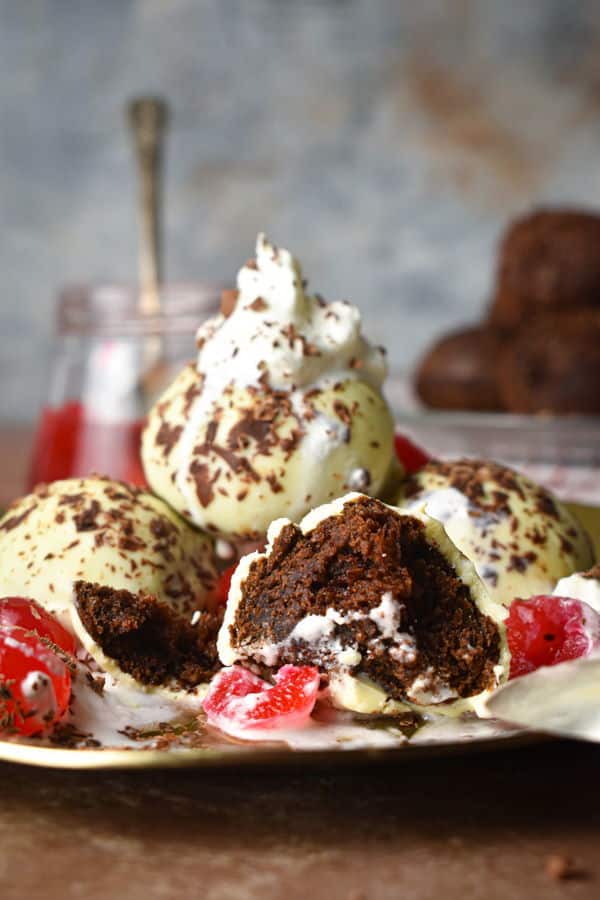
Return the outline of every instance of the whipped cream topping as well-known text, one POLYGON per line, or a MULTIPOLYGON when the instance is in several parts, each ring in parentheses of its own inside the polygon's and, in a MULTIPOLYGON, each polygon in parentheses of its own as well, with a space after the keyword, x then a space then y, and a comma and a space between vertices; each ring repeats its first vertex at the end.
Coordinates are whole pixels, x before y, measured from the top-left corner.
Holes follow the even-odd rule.
POLYGON ((241 536, 265 532, 269 522, 283 514, 297 520, 311 507, 340 495, 351 486, 377 495, 394 464, 392 418, 380 391, 387 369, 384 349, 369 344, 362 334, 359 310, 345 301, 327 302, 317 295, 308 294, 299 264, 288 251, 274 246, 261 233, 256 243, 256 257, 239 270, 237 303, 229 316, 220 315, 203 324, 197 334, 198 358, 195 366, 185 371, 154 408, 144 437, 143 456, 146 474, 154 490, 193 523, 227 535, 241 536))
POLYGON ((229 317, 218 316, 201 326, 197 334, 198 353, 197 370, 204 377, 203 392, 204 400, 220 396, 228 384, 260 387, 267 376, 271 388, 292 391, 317 384, 324 375, 337 380, 343 375, 360 378, 380 388, 386 374, 385 353, 382 348, 371 346, 361 334, 361 317, 357 308, 344 301, 326 303, 320 297, 307 294, 300 266, 290 253, 269 243, 263 234, 259 234, 256 245, 256 259, 247 262, 237 276, 238 296, 236 306, 229 317))

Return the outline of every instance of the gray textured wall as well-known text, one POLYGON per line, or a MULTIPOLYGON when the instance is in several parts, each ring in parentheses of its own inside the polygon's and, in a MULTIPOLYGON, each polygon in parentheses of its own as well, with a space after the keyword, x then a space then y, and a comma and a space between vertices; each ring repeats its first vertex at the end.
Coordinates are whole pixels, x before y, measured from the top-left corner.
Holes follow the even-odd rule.
POLYGON ((172 278, 226 278, 249 255, 256 230, 263 229, 302 258, 313 287, 328 295, 348 297, 362 306, 369 332, 389 346, 395 367, 408 367, 428 338, 450 323, 476 317, 489 292, 494 241, 509 216, 535 202, 564 201, 591 204, 600 199, 600 7, 597 2, 485 0, 399 2, 394 0, 115 0, 92 2, 59 0, 0 0, 0 330, 1 416, 25 418, 35 415, 50 338, 53 296, 63 282, 85 279, 131 279, 135 274, 136 245, 130 150, 121 107, 130 94, 150 90, 167 94, 175 113, 168 150, 167 269, 172 278))

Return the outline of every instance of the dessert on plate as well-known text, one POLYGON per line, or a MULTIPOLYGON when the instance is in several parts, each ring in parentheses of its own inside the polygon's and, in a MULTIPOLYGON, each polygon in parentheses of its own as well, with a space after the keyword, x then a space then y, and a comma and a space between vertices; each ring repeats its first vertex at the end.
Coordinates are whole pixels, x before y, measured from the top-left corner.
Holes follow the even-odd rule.
POLYGON ((215 639, 220 617, 215 609, 217 576, 213 539, 193 529, 160 499, 140 489, 103 477, 58 480, 16 501, 0 521, 0 597, 11 599, 4 617, 13 618, 15 627, 22 627, 23 604, 32 599, 33 619, 25 626, 36 631, 42 613, 60 628, 58 646, 79 659, 80 680, 96 668, 117 678, 121 684, 146 690, 160 685, 169 690, 192 687, 212 676, 216 663, 215 639))
MULTIPOLYGON (((521 475, 491 461, 435 461, 395 430, 382 390, 386 369, 384 352, 363 338, 358 310, 346 303, 330 303, 308 293, 297 260, 259 235, 255 257, 240 270, 237 291, 224 297, 224 312, 198 330, 198 361, 186 367, 151 411, 143 438, 143 465, 152 493, 96 476, 46 484, 14 504, 0 521, 0 730, 4 738, 73 747, 205 748, 217 733, 246 741, 282 741, 298 749, 396 746, 435 733, 469 736, 482 726, 487 698, 511 677, 593 653, 600 645, 598 574, 589 538, 570 511, 548 492, 521 475), (238 564, 223 572, 224 539, 238 564), (249 539, 260 547, 247 553, 249 539)), ((488 735, 505 726, 487 723, 488 735)))

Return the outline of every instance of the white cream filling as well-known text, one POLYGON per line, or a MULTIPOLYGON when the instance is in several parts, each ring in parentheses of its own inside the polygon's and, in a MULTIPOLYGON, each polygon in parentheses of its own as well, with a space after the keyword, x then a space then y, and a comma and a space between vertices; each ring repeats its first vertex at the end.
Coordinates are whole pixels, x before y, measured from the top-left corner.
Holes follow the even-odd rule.
POLYGON ((343 645, 336 633, 337 627, 354 622, 369 619, 375 623, 380 634, 369 642, 375 647, 385 639, 393 642, 389 650, 390 654, 401 663, 413 663, 416 659, 417 648, 414 636, 400 630, 401 614, 402 606, 393 597, 392 592, 385 592, 382 596, 381 603, 367 612, 357 610, 341 613, 330 607, 325 614, 310 614, 299 620, 284 640, 277 642, 268 642, 244 647, 244 657, 252 657, 271 667, 276 666, 284 651, 300 642, 310 645, 318 665, 333 656, 343 668, 354 668, 361 662, 362 656, 356 645, 343 645))
POLYGON ((412 683, 406 690, 407 697, 410 701, 423 706, 442 703, 448 700, 454 699, 458 697, 457 692, 446 685, 436 677, 433 668, 429 667, 426 671, 417 676, 412 683))

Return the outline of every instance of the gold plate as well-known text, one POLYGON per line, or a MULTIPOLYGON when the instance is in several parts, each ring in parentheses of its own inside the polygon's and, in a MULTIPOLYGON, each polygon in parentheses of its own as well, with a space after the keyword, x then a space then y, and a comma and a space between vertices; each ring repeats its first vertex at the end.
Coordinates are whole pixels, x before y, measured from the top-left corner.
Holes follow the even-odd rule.
POLYGON ((278 746, 223 743, 213 748, 170 751, 166 750, 111 750, 64 749, 16 742, 0 741, 0 761, 40 767, 81 770, 107 769, 186 768, 242 768, 268 766, 288 767, 334 765, 352 765, 393 761, 399 763, 435 757, 448 757, 477 752, 488 752, 527 746, 545 739, 538 734, 523 730, 500 737, 422 745, 405 745, 390 749, 323 750, 297 751, 278 746))
MULTIPOLYGON (((207 747, 170 750, 140 749, 68 749, 36 744, 30 742, 0 741, 0 761, 42 767, 72 769, 211 768, 245 768, 265 766, 292 767, 365 764, 392 761, 399 763, 438 757, 445 757, 523 747, 549 738, 525 729, 512 729, 503 734, 497 733, 453 740, 442 737, 429 743, 408 743, 392 748, 293 750, 281 745, 234 742, 207 732, 207 747)), ((597 555, 600 556, 600 508, 574 504, 568 504, 592 535, 597 555)))

